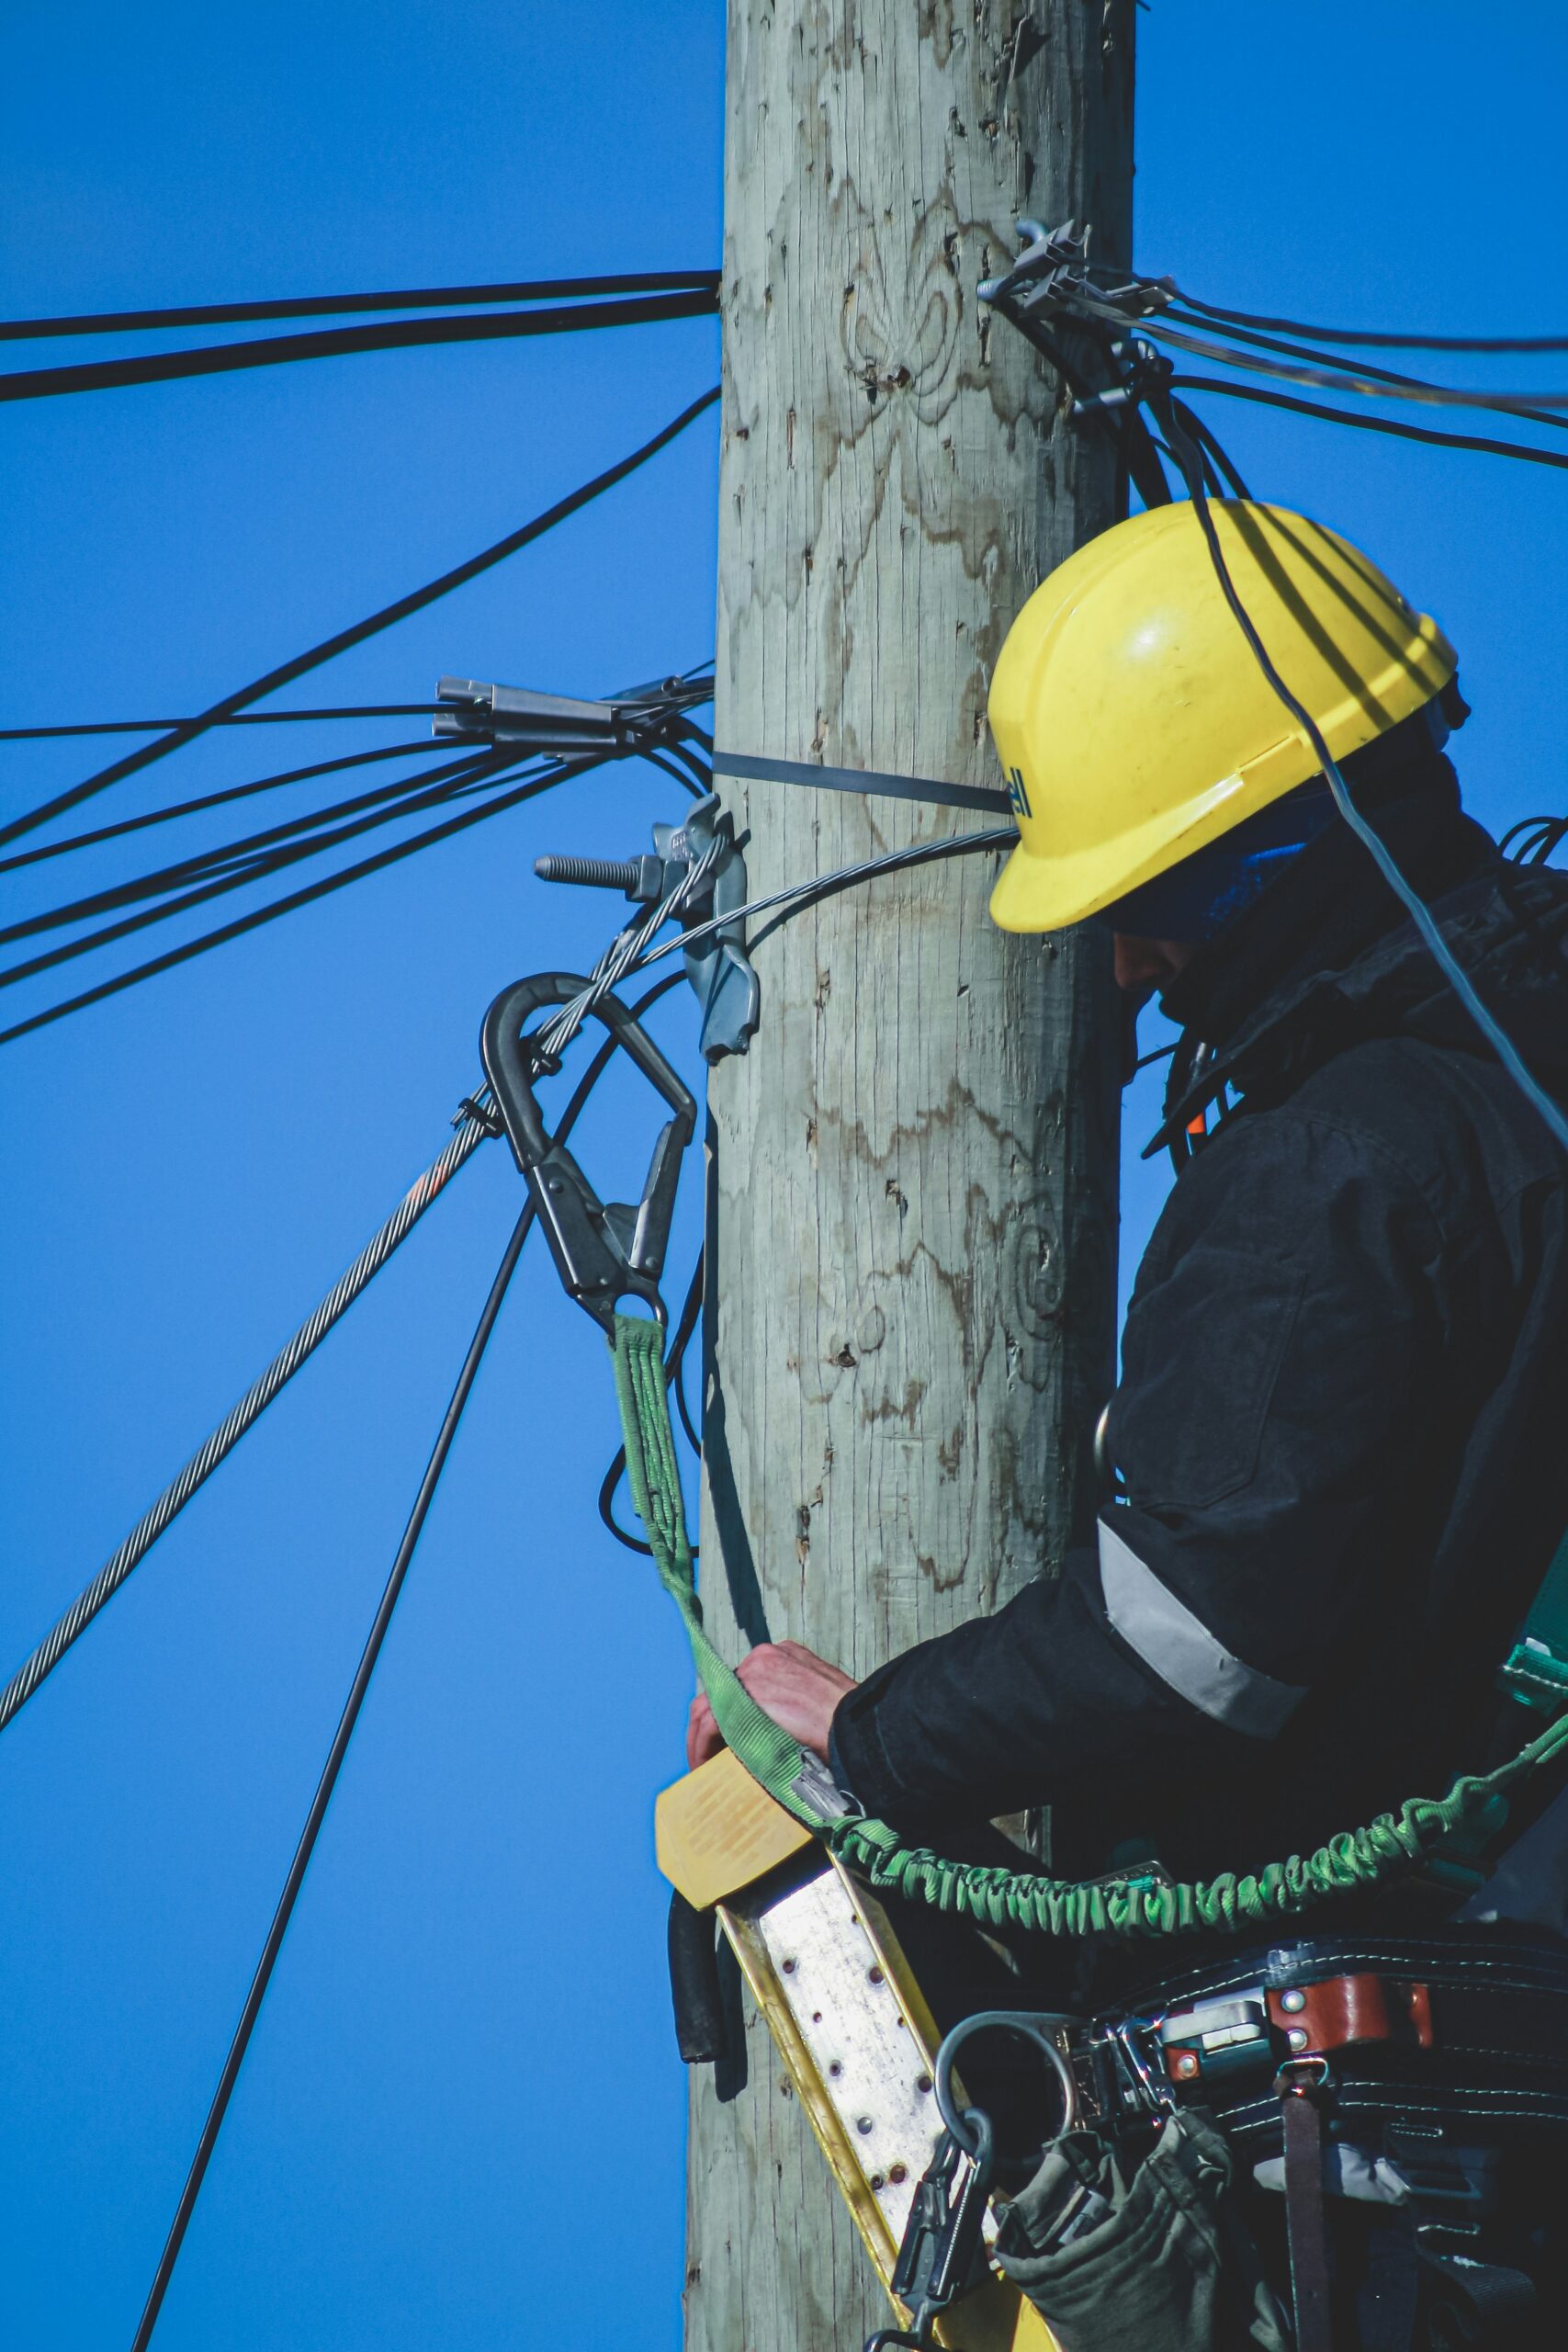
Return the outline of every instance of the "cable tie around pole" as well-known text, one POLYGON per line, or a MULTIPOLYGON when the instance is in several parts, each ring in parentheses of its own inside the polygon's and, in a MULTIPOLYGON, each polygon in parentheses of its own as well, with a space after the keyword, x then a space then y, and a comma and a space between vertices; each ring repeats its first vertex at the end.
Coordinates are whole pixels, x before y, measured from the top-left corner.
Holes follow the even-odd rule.
POLYGON ((864 796, 873 794, 948 807, 1005 814, 1011 808, 1008 793, 995 788, 950 784, 942 780, 715 750, 711 763, 714 772, 749 782, 779 782, 864 796))

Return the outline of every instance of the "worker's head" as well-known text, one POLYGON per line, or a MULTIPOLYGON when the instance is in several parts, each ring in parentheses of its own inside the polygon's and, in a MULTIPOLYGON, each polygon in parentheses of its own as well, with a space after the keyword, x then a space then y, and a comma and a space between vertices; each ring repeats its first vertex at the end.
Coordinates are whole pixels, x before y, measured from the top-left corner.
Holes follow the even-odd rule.
MULTIPOLYGON (((989 702, 990 727, 1008 777, 1021 837, 992 892, 991 915, 1004 930, 1047 933, 1098 916, 1115 932, 1118 980, 1134 995, 1149 995, 1251 902, 1291 858, 1335 818, 1314 753, 1264 676, 1224 597, 1194 508, 1184 501, 1140 514, 1097 537, 1052 573, 1020 613, 998 658, 989 702)), ((1246 502, 1210 502, 1235 588, 1281 674, 1313 715, 1336 762, 1347 762, 1410 721, 1430 744, 1446 732, 1438 698, 1453 681, 1456 657, 1434 622, 1410 606, 1374 565, 1335 534, 1286 511, 1246 502)))

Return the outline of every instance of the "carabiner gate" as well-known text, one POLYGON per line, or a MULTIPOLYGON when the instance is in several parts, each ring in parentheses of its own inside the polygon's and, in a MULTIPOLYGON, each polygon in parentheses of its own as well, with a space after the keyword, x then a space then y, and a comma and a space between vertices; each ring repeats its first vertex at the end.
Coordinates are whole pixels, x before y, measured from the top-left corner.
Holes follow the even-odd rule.
POLYGON ((536 975, 513 984, 493 1001, 485 1017, 479 1044, 483 1066, 516 1161, 526 1183, 567 1293, 610 1333, 617 1301, 629 1294, 642 1300, 663 1324, 667 1315, 659 1291, 682 1154, 694 1134, 697 1103, 682 1080, 631 1013, 611 994, 601 999, 592 1011, 671 1109, 672 1114, 657 1137, 639 1204, 603 1204, 571 1154, 548 1133, 533 1089, 540 1067, 522 1025, 536 1009, 570 1002, 589 987, 583 976, 558 972, 536 975))

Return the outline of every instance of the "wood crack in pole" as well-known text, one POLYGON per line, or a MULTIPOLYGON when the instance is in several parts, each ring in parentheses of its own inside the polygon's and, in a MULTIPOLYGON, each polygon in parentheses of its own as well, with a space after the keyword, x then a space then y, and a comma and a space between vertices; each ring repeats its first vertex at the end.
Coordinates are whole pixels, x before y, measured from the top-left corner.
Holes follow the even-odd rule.
MULTIPOLYGON (((750 1051, 711 1077, 704 1588, 710 1625, 732 1657, 759 1638, 797 1638, 861 1675, 908 1645, 1002 1605, 1032 1577, 1052 1572, 1093 1512, 1089 1440, 1113 1367, 1117 1026, 1103 938, 1006 939, 987 921, 994 860, 976 856, 882 878, 785 924, 761 953, 762 1023, 750 1051)), ((716 739, 733 750, 996 786, 984 705, 1005 630, 1039 578, 1115 514, 1110 444, 1063 421, 1055 382, 1019 336, 989 338, 974 287, 1014 248, 1014 213, 1092 220, 1097 258, 1131 262, 1133 0, 1039 0, 1032 12, 978 0, 833 0, 789 7, 731 0, 728 77, 716 739)), ((886 2320, 887 2307, 750 2004, 743 2080, 693 2077, 686 2310, 691 2352, 841 2352, 886 2320)), ((752 892, 977 822, 970 813, 761 784, 723 789, 745 827, 752 892)))

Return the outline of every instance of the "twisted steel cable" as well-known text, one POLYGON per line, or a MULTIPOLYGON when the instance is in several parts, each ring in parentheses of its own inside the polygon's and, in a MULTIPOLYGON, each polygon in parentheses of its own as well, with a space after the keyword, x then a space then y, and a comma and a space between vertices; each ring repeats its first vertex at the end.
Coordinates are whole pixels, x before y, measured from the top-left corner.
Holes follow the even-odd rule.
POLYGON ((598 1004, 629 971, 638 967, 646 945, 664 922, 676 918, 701 888, 729 845, 723 838, 716 838, 690 866, 676 887, 619 932, 595 967, 587 986, 540 1029, 536 1043, 536 1052, 552 1060, 558 1056, 598 1004))
POLYGON ((462 1105, 453 1137, 319 1306, 158 1498, 103 1567, 0 1692, 0 1731, 8 1724, 194 1495, 269 1405, 403 1241, 422 1216, 479 1145, 496 1131, 486 1093, 462 1105))

